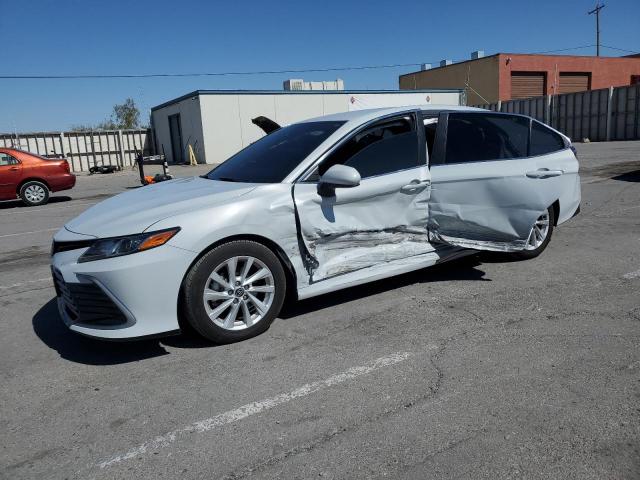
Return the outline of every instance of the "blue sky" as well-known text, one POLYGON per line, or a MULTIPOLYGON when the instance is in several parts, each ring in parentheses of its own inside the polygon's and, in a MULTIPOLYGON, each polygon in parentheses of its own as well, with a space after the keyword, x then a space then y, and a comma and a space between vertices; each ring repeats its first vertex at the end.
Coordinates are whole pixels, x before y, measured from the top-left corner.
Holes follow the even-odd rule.
MULTIPOLYGON (((595 0, 467 1, 343 1, 324 0, 319 2, 211 1, 188 1, 0 0, 0 28, 4 45, 0 75, 44 75, 250 71, 434 62, 444 58, 467 59, 472 50, 483 49, 488 54, 499 52, 535 52, 595 44, 595 19, 585 13, 594 6, 595 0)), ((154 79, 0 80, 0 132, 52 130, 64 130, 75 124, 94 124, 109 117, 113 105, 133 96, 146 117, 151 107, 195 89, 281 89, 282 81, 290 76, 316 80, 343 78, 348 89, 397 89, 398 75, 416 69, 406 68, 304 74, 154 79)), ((640 0, 607 0, 601 16, 602 44, 640 52, 640 0)), ((594 48, 566 53, 595 54, 594 48)), ((617 56, 624 53, 603 49, 603 54, 617 56)))

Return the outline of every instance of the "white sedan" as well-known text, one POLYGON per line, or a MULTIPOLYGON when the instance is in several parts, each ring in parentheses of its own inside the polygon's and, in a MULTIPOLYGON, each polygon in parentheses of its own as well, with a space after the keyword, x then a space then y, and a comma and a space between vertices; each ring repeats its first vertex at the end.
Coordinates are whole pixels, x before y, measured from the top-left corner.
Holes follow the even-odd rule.
POLYGON ((461 107, 414 106, 349 112, 304 121, 273 131, 201 177, 177 179, 123 193, 90 208, 55 234, 52 250, 52 268, 62 319, 72 330, 89 336, 113 339, 138 338, 179 332, 182 319, 205 337, 216 342, 231 342, 245 339, 265 331, 281 309, 286 296, 303 299, 434 265, 479 250, 499 251, 523 259, 538 256, 549 243, 553 229, 579 212, 580 190, 577 159, 568 137, 529 117, 461 107))

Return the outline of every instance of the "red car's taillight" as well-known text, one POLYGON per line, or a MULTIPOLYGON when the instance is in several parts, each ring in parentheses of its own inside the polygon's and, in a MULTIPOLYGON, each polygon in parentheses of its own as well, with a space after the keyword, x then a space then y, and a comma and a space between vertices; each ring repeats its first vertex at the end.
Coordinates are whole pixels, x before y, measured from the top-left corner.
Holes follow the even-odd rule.
POLYGON ((61 165, 62 166, 66 173, 70 173, 70 168, 69 164, 67 160, 64 160, 61 165))

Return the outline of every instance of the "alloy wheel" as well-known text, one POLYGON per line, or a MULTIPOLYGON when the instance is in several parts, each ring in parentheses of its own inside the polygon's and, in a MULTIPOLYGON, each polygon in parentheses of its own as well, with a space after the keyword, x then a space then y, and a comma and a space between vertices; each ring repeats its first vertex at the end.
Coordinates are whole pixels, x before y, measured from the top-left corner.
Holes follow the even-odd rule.
POLYGON ((32 203, 38 203, 42 201, 46 197, 46 192, 43 186, 38 184, 34 184, 29 186, 24 190, 24 194, 28 201, 32 203))
POLYGON ((536 221, 532 228, 526 243, 525 250, 535 250, 541 246, 545 241, 548 235, 549 231, 549 216, 548 212, 544 212, 536 221))
POLYGON ((275 280, 272 272, 263 262, 253 256, 234 256, 217 265, 208 278, 202 296, 206 312, 212 322, 223 329, 236 331, 248 328, 262 320, 269 310, 275 298, 275 280))

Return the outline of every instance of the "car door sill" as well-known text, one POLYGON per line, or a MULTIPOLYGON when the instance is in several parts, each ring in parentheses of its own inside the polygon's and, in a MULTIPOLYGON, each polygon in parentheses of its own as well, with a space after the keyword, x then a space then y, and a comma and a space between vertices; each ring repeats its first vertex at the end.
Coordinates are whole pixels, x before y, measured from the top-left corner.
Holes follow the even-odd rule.
POLYGON ((440 263, 473 254, 478 252, 471 250, 463 249, 456 247, 438 245, 434 251, 386 263, 376 265, 340 275, 322 280, 298 290, 298 299, 304 299, 386 278, 421 269, 440 263))

